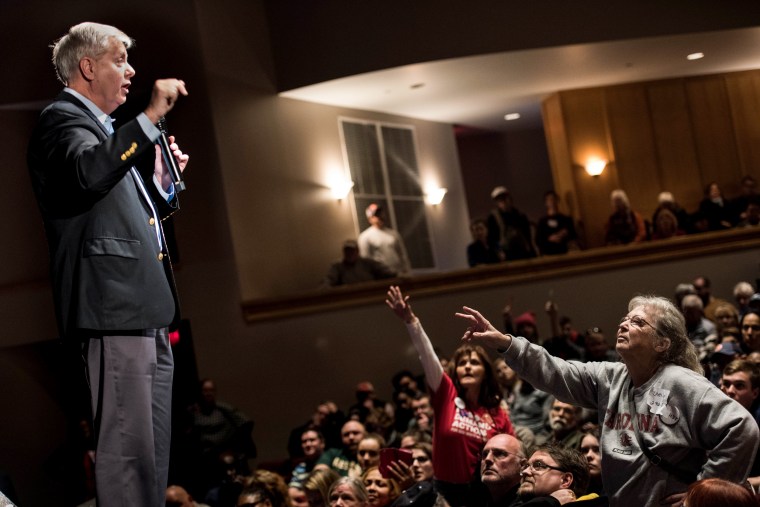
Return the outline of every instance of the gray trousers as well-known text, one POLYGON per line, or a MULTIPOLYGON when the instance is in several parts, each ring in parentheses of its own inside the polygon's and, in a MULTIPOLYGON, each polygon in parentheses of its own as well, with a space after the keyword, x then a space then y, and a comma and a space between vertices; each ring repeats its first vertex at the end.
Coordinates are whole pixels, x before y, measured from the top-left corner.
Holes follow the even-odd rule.
POLYGON ((98 507, 160 507, 164 505, 168 476, 171 429, 171 405, 173 362, 167 328, 120 335, 87 337, 83 342, 83 357, 87 366, 96 438, 95 468, 97 503, 98 507))

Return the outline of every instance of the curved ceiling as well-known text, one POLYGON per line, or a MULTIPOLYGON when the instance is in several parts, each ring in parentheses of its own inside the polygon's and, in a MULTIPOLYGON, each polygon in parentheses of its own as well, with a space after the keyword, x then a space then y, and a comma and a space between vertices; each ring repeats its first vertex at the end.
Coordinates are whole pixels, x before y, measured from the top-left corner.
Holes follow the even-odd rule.
POLYGON ((280 93, 284 97, 340 107, 373 111, 493 131, 518 130, 541 127, 541 101, 556 91, 620 84, 631 82, 755 69, 760 67, 760 27, 740 29, 575 45, 497 53, 409 65, 337 79, 280 93), (689 61, 686 56, 696 52, 704 53, 704 58, 689 61), (520 120, 504 121, 507 113, 520 113, 520 120))

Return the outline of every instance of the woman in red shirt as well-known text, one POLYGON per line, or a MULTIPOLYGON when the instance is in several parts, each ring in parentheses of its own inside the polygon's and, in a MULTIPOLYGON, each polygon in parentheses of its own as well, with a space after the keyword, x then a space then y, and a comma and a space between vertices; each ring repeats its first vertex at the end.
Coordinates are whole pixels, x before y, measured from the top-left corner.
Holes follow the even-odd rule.
POLYGON ((481 347, 467 344, 460 347, 454 352, 450 373, 445 373, 430 341, 408 302, 409 296, 405 296, 397 286, 391 286, 387 294, 386 304, 405 322, 412 341, 419 355, 425 374, 426 381, 432 393, 431 399, 434 409, 433 461, 436 487, 452 506, 475 505, 480 503, 479 494, 481 487, 478 475, 480 454, 486 442, 493 436, 500 433, 515 434, 507 413, 502 406, 500 392, 489 357, 481 347))

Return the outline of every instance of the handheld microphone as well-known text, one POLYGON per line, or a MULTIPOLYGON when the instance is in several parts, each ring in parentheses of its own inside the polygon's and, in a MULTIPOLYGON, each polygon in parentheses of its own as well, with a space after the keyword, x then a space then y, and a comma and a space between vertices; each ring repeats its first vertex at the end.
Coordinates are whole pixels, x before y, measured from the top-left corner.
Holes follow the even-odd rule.
POLYGON ((176 193, 185 190, 186 186, 182 179, 182 175, 177 165, 176 160, 173 154, 168 141, 166 129, 166 122, 165 117, 161 117, 157 124, 160 134, 158 141, 160 145, 164 160, 169 170, 176 193))

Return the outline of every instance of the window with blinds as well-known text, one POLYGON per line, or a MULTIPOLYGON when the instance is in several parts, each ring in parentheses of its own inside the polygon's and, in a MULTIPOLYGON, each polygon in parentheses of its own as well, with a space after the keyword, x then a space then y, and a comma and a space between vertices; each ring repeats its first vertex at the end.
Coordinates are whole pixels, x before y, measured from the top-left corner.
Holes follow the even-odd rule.
POLYGON ((368 205, 374 202, 387 209, 388 226, 397 230, 403 238, 413 269, 434 269, 435 264, 429 232, 422 187, 420 182, 413 128, 364 121, 341 119, 344 153, 354 183, 353 192, 356 218, 361 231, 369 226, 364 211, 368 205))

